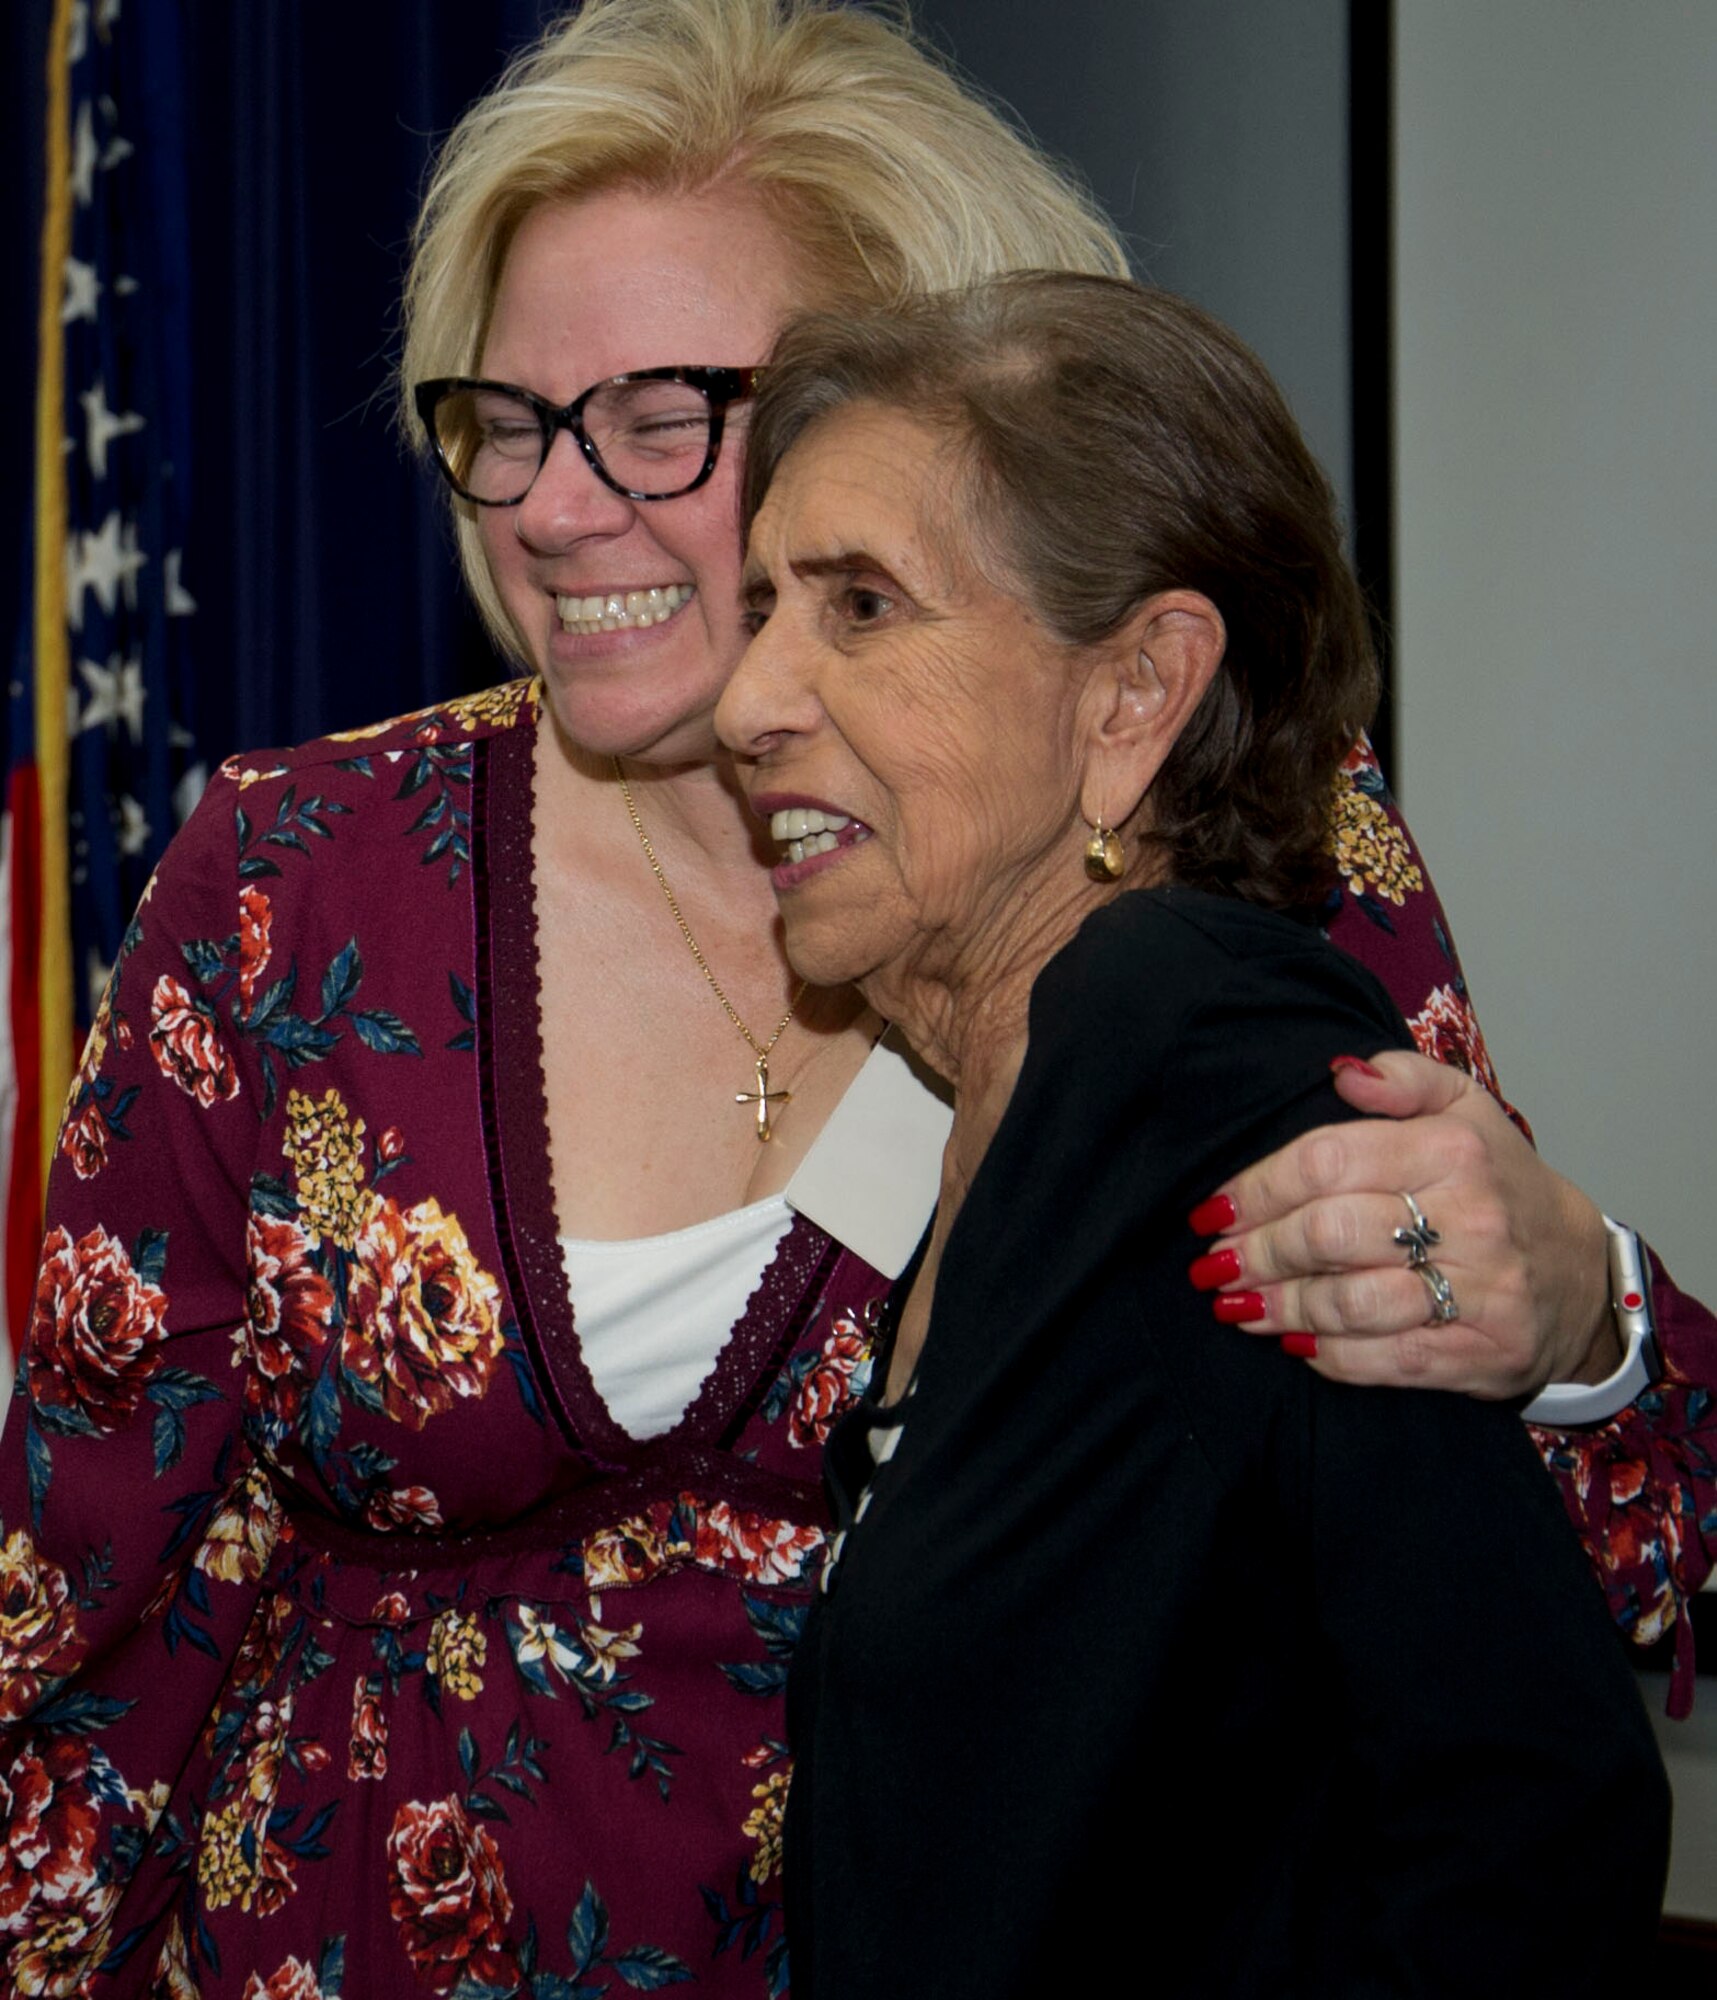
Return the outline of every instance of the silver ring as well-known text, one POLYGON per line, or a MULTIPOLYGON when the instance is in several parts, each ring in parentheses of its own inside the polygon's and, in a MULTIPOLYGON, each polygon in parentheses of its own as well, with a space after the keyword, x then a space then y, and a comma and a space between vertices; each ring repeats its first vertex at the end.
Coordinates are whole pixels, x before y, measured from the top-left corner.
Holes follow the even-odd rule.
POLYGON ((1423 1272, 1429 1262, 1429 1250, 1442 1242, 1442 1236, 1431 1224, 1413 1195, 1405 1190, 1399 1190, 1400 1197, 1408 1206, 1412 1224, 1393 1230, 1393 1241, 1407 1252, 1408 1269, 1423 1272))
POLYGON ((1427 1285, 1431 1296, 1432 1307, 1429 1324, 1441 1325, 1451 1323, 1459 1318, 1459 1310, 1450 1281, 1434 1264, 1424 1261, 1412 1266, 1427 1285))

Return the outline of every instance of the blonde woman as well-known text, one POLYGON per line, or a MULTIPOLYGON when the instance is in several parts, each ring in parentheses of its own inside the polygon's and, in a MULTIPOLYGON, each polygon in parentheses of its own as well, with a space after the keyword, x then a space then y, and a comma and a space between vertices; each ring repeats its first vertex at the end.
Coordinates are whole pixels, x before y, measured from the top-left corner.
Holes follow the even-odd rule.
MULTIPOLYGON (((407 298, 406 397, 449 482, 465 573, 519 676, 485 695, 334 740, 231 762, 141 905, 71 1100, 28 1353, 0 1477, 0 1945, 18 1990, 250 1995, 650 1988, 694 1977, 713 1994, 782 1991, 780 1686, 826 1533, 818 1463, 829 1423, 867 1379, 871 1312, 934 1184, 940 1128, 855 994, 804 994, 781 954, 761 832, 744 814, 711 715, 740 651, 736 482, 753 370, 793 309, 888 299, 1027 264, 1119 272, 1122 252, 1079 193, 889 20, 808 0, 592 0, 475 107, 451 139, 426 199, 407 298)), ((1503 1120, 1437 1196, 1464 1307, 1505 1296, 1508 1369, 1584 1365, 1604 1300, 1568 1309, 1563 1275, 1586 1268, 1579 1224, 1540 1277, 1453 1226, 1510 1186, 1535 1242, 1552 1179, 1511 1153, 1503 1120)), ((1434 898, 1363 770, 1342 809, 1385 871, 1407 1013, 1427 1006, 1434 898)), ((1425 1316, 1416 1281, 1367 1324, 1384 1345, 1425 1316)), ((1368 951, 1391 943, 1348 893, 1333 928, 1368 951)), ((1352 1261, 1393 1267, 1387 1232, 1352 1261)))

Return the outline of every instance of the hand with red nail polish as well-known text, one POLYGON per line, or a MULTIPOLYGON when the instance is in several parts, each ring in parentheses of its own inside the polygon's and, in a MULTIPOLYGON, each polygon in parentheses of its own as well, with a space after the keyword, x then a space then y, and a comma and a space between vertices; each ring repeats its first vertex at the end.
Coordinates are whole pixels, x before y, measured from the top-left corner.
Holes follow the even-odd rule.
POLYGON ((1253 1290, 1220 1292, 1212 1301, 1212 1310, 1217 1321, 1226 1325, 1242 1325, 1261 1320, 1266 1316, 1267 1304, 1262 1294, 1253 1290))
POLYGON ((1222 1246, 1195 1259, 1189 1268, 1189 1277, 1195 1288, 1202 1291, 1208 1291, 1235 1284, 1243 1274, 1239 1251, 1230 1246, 1222 1246))
POLYGON ((1188 1218, 1189 1225, 1195 1234, 1201 1236, 1219 1235, 1232 1227, 1237 1219, 1235 1203, 1229 1194, 1222 1192, 1209 1197, 1192 1210, 1188 1218))

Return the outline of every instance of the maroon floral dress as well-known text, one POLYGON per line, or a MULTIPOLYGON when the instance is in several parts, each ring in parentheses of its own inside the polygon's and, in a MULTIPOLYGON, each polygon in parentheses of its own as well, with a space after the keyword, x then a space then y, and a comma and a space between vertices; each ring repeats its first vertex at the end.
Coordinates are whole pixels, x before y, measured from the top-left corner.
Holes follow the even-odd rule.
MULTIPOLYGON (((521 681, 405 720, 223 769, 140 905, 70 1096, 32 1325, 0 1463, 0 1963, 13 1993, 327 2000, 417 1992, 556 2000, 687 1983, 754 2000, 787 1987, 779 1896, 784 1671, 824 1549, 821 1442, 866 1379, 876 1274, 802 1217, 793 1224, 697 1399, 667 1436, 640 1443, 614 1425, 580 1358, 558 1247, 544 1118, 530 863, 535 686, 521 681)), ((1344 887, 1331 929, 1383 973, 1424 1047, 1490 1077, 1434 897, 1371 765, 1356 758, 1334 822, 1344 887)), ((1697 1487, 1653 1482, 1698 1449, 1688 1390, 1586 1442, 1548 1442, 1578 1520, 1584 1509, 1620 1614, 1644 1630, 1666 1622, 1698 1538, 1675 1539, 1697 1487)), ((1680 1307, 1659 1282, 1666 1331, 1680 1307)))

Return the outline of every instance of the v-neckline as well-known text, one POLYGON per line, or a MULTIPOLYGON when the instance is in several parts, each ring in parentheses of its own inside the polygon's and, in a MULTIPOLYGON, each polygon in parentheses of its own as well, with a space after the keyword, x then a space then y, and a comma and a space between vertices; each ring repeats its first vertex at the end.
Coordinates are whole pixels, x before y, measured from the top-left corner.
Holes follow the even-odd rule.
POLYGON ((542 1030, 542 992, 536 917, 534 837, 535 731, 523 721, 473 745, 473 863, 477 989, 477 1040, 485 1138, 504 1267, 521 1329, 569 1444, 608 1465, 631 1466, 643 1454, 730 1447, 803 1330, 840 1248, 819 1226, 797 1213, 690 1404, 670 1431, 639 1439, 616 1422, 597 1389, 582 1353, 561 1251, 550 1151, 542 1030))

